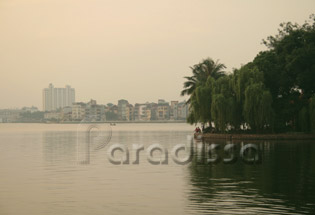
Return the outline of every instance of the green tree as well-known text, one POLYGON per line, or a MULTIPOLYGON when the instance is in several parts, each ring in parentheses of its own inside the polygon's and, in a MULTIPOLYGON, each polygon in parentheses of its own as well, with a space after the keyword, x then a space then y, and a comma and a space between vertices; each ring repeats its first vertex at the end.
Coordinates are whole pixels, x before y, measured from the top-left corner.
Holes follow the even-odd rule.
POLYGON ((308 113, 309 108, 304 106, 299 112, 298 119, 298 125, 299 131, 306 132, 306 133, 309 132, 310 127, 309 124, 310 121, 309 112, 308 113))
POLYGON ((239 129, 240 125, 238 110, 238 106, 235 95, 232 82, 233 82, 233 75, 225 76, 220 78, 212 84, 212 97, 211 112, 216 129, 221 132, 225 132, 229 129, 239 129))
POLYGON ((264 73, 265 80, 264 83, 271 93, 273 98, 273 107, 275 111, 275 119, 276 123, 275 128, 277 132, 291 130, 296 131, 307 128, 301 125, 302 112, 306 113, 310 97, 314 94, 315 90, 315 20, 315 16, 311 15, 309 20, 302 25, 296 24, 289 22, 280 24, 280 28, 278 34, 274 36, 270 36, 262 42, 269 48, 269 50, 259 53, 254 60, 253 63, 258 69, 264 73))
POLYGON ((232 74, 228 76, 224 75, 225 66, 208 58, 191 67, 192 71, 192 77, 185 77, 186 81, 181 95, 188 95, 189 111, 188 122, 192 124, 200 122, 204 124, 209 123, 210 127, 213 122, 217 131, 221 132, 225 132, 232 129, 237 130, 243 126, 247 127, 249 124, 250 129, 256 132, 262 132, 268 130, 272 130, 276 132, 299 131, 307 132, 310 131, 315 132, 315 106, 314 102, 315 86, 315 15, 311 15, 310 20, 301 25, 289 23, 281 23, 278 35, 268 37, 263 42, 269 49, 259 53, 254 60, 239 69, 235 69, 232 74))
POLYGON ((264 87, 262 83, 254 83, 246 87, 245 94, 245 99, 243 111, 244 117, 246 121, 249 125, 251 129, 257 132, 259 132, 267 127, 272 127, 273 125, 273 120, 272 97, 269 91, 264 89, 264 87))
POLYGON ((310 99, 309 108, 310 124, 310 129, 313 134, 315 134, 315 95, 310 99))
POLYGON ((211 83, 215 80, 225 75, 224 71, 222 70, 226 68, 224 64, 219 63, 218 61, 214 62, 211 58, 207 58, 192 67, 191 68, 193 75, 190 77, 183 77, 188 80, 184 84, 184 88, 181 94, 182 96, 186 95, 190 96, 187 102, 189 105, 189 110, 190 112, 187 121, 191 124, 200 122, 204 124, 208 122, 211 127, 211 83))

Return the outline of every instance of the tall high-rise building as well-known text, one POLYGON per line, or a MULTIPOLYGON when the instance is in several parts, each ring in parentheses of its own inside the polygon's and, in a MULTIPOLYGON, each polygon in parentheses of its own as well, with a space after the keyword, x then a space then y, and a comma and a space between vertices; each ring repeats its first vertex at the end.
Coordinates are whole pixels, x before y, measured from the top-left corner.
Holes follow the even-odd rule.
POLYGON ((75 89, 70 87, 69 85, 66 85, 65 88, 56 88, 51 84, 49 84, 49 87, 43 89, 43 111, 53 111, 67 106, 71 106, 75 101, 75 89))

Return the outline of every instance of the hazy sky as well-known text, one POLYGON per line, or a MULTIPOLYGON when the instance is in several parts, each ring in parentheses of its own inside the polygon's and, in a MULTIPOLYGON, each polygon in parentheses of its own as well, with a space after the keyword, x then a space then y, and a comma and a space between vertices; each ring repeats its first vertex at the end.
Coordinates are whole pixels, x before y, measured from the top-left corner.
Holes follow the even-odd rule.
POLYGON ((110 102, 116 103, 122 97, 132 103, 136 102, 157 101, 160 97, 169 100, 183 100, 180 96, 185 76, 190 75, 190 66, 207 57, 218 59, 228 67, 227 71, 251 61, 258 52, 266 48, 260 42, 268 36, 275 34, 280 23, 286 21, 302 23, 315 11, 315 0, 309 0, 191 0, 45 0, 0 0, 0 108, 14 108, 34 105, 42 109, 42 89, 52 83, 57 87, 64 87, 67 83, 76 89, 76 101, 87 101, 92 98, 103 104, 110 102))

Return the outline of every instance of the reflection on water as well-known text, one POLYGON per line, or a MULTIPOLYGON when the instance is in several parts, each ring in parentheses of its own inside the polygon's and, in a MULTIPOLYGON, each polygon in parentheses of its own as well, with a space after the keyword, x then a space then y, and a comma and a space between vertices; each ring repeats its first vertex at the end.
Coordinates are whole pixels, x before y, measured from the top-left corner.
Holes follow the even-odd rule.
MULTIPOLYGON (((283 142, 278 141, 276 142, 253 142, 258 146, 262 160, 261 164, 255 165, 249 165, 245 163, 240 159, 234 164, 227 164, 221 163, 213 165, 205 165, 202 161, 206 160, 205 145, 200 143, 196 145, 195 158, 189 168, 191 175, 190 181, 192 188, 189 193, 190 204, 188 208, 192 211, 197 211, 210 214, 293 214, 297 213, 302 214, 313 214, 315 210, 315 145, 311 142, 293 142, 289 141, 283 142)), ((214 142, 224 145, 226 143, 218 140, 214 142)), ((239 148, 246 143, 236 143, 239 148)))
POLYGON ((76 158, 76 146, 77 142, 76 136, 76 132, 72 131, 66 131, 62 132, 54 131, 48 131, 43 133, 43 142, 42 140, 43 148, 43 154, 48 166, 48 164, 54 164, 59 162, 64 163, 75 162, 76 158))
MULTIPOLYGON (((205 164, 209 156, 206 152, 211 143, 219 144, 221 148, 217 150, 218 156, 224 158, 232 154, 226 154, 223 149, 227 142, 221 141, 215 141, 208 143, 194 143, 194 153, 192 162, 184 166, 176 164, 169 158, 169 165, 151 165, 147 160, 145 152, 140 152, 140 165, 113 165, 108 161, 106 151, 108 147, 100 150, 91 150, 91 161, 89 165, 79 165, 77 161, 77 138, 76 125, 31 125, 0 125, 0 214, 10 215, 15 214, 155 214, 315 214, 315 142, 282 141, 272 142, 251 142, 259 148, 261 162, 251 165, 244 162, 240 156, 240 149, 248 142, 234 142, 235 146, 234 151, 237 161, 231 164, 225 164, 222 160, 216 164, 205 164)), ((130 149, 132 154, 132 144, 143 144, 146 150, 151 144, 159 144, 171 151, 172 147, 178 144, 186 143, 186 136, 192 134, 192 126, 181 124, 117 124, 113 129, 113 135, 109 144, 119 143, 124 145, 130 149)), ((79 138, 85 138, 83 133, 79 138)))

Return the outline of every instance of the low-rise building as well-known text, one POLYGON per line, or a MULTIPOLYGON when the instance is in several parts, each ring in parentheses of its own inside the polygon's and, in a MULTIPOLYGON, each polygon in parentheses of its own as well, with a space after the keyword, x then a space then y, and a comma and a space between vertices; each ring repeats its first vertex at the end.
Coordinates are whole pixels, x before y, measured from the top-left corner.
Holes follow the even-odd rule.
POLYGON ((146 104, 142 104, 136 103, 134 109, 134 120, 137 121, 145 121, 147 119, 146 114, 146 106, 147 106, 146 104))
POLYGON ((85 115, 84 119, 88 120, 89 121, 106 121, 105 109, 105 105, 98 105, 95 100, 91 100, 91 101, 87 103, 85 111, 85 115))
POLYGON ((72 111, 71 109, 71 120, 74 121, 79 121, 83 120, 85 116, 86 104, 82 102, 76 102, 78 103, 73 103, 73 105, 71 107, 72 111))
POLYGON ((114 114, 118 114, 118 106, 117 105, 113 105, 112 107, 111 105, 110 111, 114 113, 114 114))
POLYGON ((79 121, 83 120, 90 121, 106 121, 105 106, 106 105, 98 105, 96 101, 97 100, 90 100, 90 102, 86 103, 78 102, 80 103, 74 103, 71 108, 72 108, 71 113, 71 117, 72 121, 79 121))
POLYGON ((170 119, 175 120, 178 118, 177 112, 178 108, 178 101, 171 101, 170 110, 170 119))
POLYGON ((17 122, 19 120, 21 112, 21 110, 15 109, 2 109, 4 110, 0 110, 0 123, 6 123, 17 122))
POLYGON ((158 100, 157 109, 157 120, 168 120, 170 115, 170 108, 169 103, 162 99, 160 99, 158 100))
POLYGON ((134 119, 134 109, 133 105, 129 104, 128 104, 126 113, 126 117, 128 120, 129 121, 133 121, 134 119))
POLYGON ((129 121, 130 120, 129 117, 129 102, 126 100, 122 99, 118 101, 118 114, 119 120, 125 121, 129 121))
POLYGON ((64 122, 71 121, 72 121, 72 107, 68 106, 63 108, 62 107, 61 114, 61 121, 66 121, 64 122))

